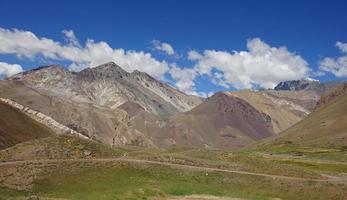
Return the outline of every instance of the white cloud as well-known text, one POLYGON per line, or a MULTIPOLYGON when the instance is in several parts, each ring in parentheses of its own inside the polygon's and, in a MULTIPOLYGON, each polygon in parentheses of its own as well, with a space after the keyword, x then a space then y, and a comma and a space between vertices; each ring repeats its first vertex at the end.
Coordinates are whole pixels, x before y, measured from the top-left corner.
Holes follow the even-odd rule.
POLYGON ((336 45, 343 53, 347 53, 347 43, 343 43, 339 41, 336 43, 336 45))
POLYGON ((174 63, 169 72, 171 76, 175 81, 175 86, 180 90, 188 94, 197 94, 195 91, 195 83, 194 81, 196 77, 198 74, 195 69, 191 68, 178 68, 174 63))
POLYGON ((277 84, 282 81, 306 78, 310 71, 308 64, 300 55, 288 51, 286 47, 272 47, 267 44, 258 38, 248 40, 247 45, 248 51, 236 51, 230 52, 226 51, 206 50, 201 54, 195 51, 190 51, 187 58, 197 62, 195 67, 198 71, 200 75, 206 75, 210 77, 214 83, 221 85, 225 87, 231 86, 238 89, 249 88, 253 88, 256 86, 267 88, 272 88, 277 84))
POLYGON ((202 54, 201 56, 197 51, 193 50, 192 50, 188 52, 188 59, 192 61, 201 59, 202 58, 202 54))
POLYGON ((347 43, 338 42, 337 41, 336 46, 343 54, 342 56, 336 58, 328 57, 324 58, 321 62, 320 60, 320 67, 319 65, 320 70, 331 73, 338 77, 347 77, 347 43))
POLYGON ((80 46, 80 44, 78 40, 75 35, 75 33, 71 30, 63 30, 62 32, 65 36, 66 41, 74 46, 80 46))
POLYGON ((13 54, 20 58, 36 59, 39 55, 46 59, 53 60, 66 60, 72 62, 69 68, 72 70, 78 71, 88 67, 92 67, 111 61, 113 61, 121 66, 121 67, 130 72, 136 69, 147 73, 159 79, 163 79, 164 75, 169 69, 169 65, 164 61, 159 61, 153 58, 151 54, 141 51, 125 50, 120 48, 116 49, 112 48, 105 41, 95 42, 94 40, 88 39, 83 47, 80 45, 73 31, 69 30, 64 30, 63 33, 67 43, 65 44, 44 37, 40 38, 31 32, 15 29, 11 30, 0 28, 0 54, 13 54))
POLYGON ((175 86, 181 91, 187 94, 192 95, 199 96, 205 98, 206 98, 213 95, 213 91, 208 93, 204 92, 196 91, 195 83, 195 79, 199 74, 196 69, 192 68, 181 68, 176 66, 176 64, 172 64, 172 66, 169 72, 171 76, 175 81, 175 86))
POLYGON ((186 93, 188 94, 198 96, 203 98, 207 98, 213 95, 215 93, 211 92, 208 93, 204 92, 193 91, 190 93, 186 93))
MULTIPOLYGON (((247 41, 247 51, 226 51, 206 50, 201 53, 194 51, 188 52, 188 59, 196 64, 190 68, 181 68, 173 64, 168 64, 165 60, 161 61, 156 59, 149 53, 143 51, 125 50, 121 48, 113 48, 107 43, 103 41, 96 41, 89 39, 82 44, 78 39, 72 30, 63 30, 64 42, 59 42, 52 39, 37 36, 32 32, 15 29, 12 30, 0 28, 0 54, 12 54, 21 59, 32 59, 43 58, 52 61, 71 61, 69 68, 74 71, 79 71, 88 67, 93 67, 110 61, 114 61, 126 70, 130 72, 136 69, 145 72, 158 79, 164 79, 165 74, 169 73, 175 81, 175 86, 179 89, 187 93, 206 97, 210 94, 196 91, 196 85, 195 81, 198 76, 208 76, 213 83, 226 87, 224 88, 234 87, 239 89, 244 88, 251 88, 258 86, 269 88, 274 87, 278 82, 288 80, 307 78, 310 72, 307 62, 297 54, 288 51, 286 47, 272 47, 257 38, 247 41)), ((175 52, 171 45, 157 41, 152 41, 154 48, 164 52, 169 55, 175 55, 175 52)), ((343 52, 347 52, 347 45, 343 43, 337 43, 337 45, 343 52)), ((336 65, 336 60, 332 58, 329 62, 336 65)), ((14 69, 21 70, 17 65, 14 69)), ((4 69, 1 73, 5 74, 4 69)))
POLYGON ((157 40, 153 40, 152 43, 153 47, 157 50, 164 52, 169 55, 174 55, 175 53, 174 49, 173 48, 170 44, 163 42, 161 42, 157 40))
POLYGON ((21 66, 17 64, 11 64, 3 62, 0 62, 0 77, 3 76, 8 77, 18 73, 22 72, 23 70, 21 66))

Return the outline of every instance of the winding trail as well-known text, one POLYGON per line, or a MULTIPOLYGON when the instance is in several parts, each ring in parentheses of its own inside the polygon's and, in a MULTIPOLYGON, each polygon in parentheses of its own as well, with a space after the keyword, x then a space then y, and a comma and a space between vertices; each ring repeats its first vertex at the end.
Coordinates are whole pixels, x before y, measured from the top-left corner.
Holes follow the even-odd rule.
POLYGON ((47 163, 73 162, 127 162, 157 165, 167 166, 179 169, 186 169, 202 171, 211 172, 218 172, 231 173, 245 175, 257 176, 270 178, 275 179, 293 180, 298 181, 302 181, 325 182, 347 182, 347 178, 322 175, 326 178, 322 179, 307 178, 299 177, 294 177, 279 175, 274 175, 262 173, 252 172, 237 170, 222 169, 210 167, 205 167, 188 165, 171 163, 168 162, 154 161, 137 159, 127 158, 125 156, 118 158, 105 158, 83 159, 56 159, 34 160, 22 160, 10 161, 0 162, 0 166, 6 166, 26 164, 47 163))

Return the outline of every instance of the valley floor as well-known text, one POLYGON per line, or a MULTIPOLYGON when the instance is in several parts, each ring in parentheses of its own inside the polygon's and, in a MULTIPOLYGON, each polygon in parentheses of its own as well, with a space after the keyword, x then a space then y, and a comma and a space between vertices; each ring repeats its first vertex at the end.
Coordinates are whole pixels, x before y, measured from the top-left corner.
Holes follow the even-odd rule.
POLYGON ((265 152, 231 152, 199 149, 177 148, 168 150, 146 149, 135 147, 113 148, 107 148, 88 142, 82 142, 76 143, 77 139, 66 137, 58 137, 37 140, 18 145, 0 152, 0 189, 1 199, 24 199, 33 194, 38 196, 42 199, 150 199, 154 200, 175 199, 197 200, 214 199, 223 199, 227 200, 242 199, 347 199, 347 164, 344 160, 345 153, 341 153, 336 161, 304 155, 298 156, 287 154, 269 154, 265 152), (23 160, 20 156, 30 145, 42 151, 35 151, 35 155, 29 156, 30 152, 25 152, 29 160, 23 160), (58 152, 47 152, 42 146, 46 145, 58 152))

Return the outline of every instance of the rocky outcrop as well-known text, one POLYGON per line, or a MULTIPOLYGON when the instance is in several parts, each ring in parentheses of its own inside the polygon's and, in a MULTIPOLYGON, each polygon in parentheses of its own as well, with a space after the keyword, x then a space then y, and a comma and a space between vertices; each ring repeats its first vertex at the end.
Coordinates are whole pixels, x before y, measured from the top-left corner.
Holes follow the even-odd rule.
POLYGON ((326 94, 323 94, 320 99, 317 103, 316 108, 315 106, 315 111, 319 110, 332 102, 337 99, 341 96, 347 93, 347 83, 337 85, 335 89, 331 91, 326 94))
POLYGON ((265 113, 271 117, 272 126, 275 133, 279 133, 285 130, 296 123, 303 119, 309 114, 313 111, 314 107, 320 96, 315 92, 310 90, 304 91, 306 90, 293 91, 287 90, 283 91, 269 90, 256 91, 248 90, 244 90, 240 91, 230 92, 227 94, 241 98, 249 103, 259 111, 265 113))
POLYGON ((53 119, 53 118, 42 113, 29 108, 29 107, 24 106, 12 100, 4 98, 0 98, 0 101, 5 103, 13 107, 18 109, 36 121, 52 129, 55 133, 60 134, 67 134, 76 136, 81 138, 88 139, 90 139, 88 137, 62 124, 61 124, 53 119))
POLYGON ((315 80, 291 80, 293 81, 288 81, 280 82, 274 89, 274 90, 279 91, 301 91, 299 90, 314 91, 318 93, 318 94, 322 94, 334 88, 334 87, 339 84, 336 82, 329 82, 323 83, 319 81, 315 80))
POLYGON ((293 91, 302 90, 311 89, 319 87, 320 83, 319 81, 305 80, 293 80, 291 81, 287 81, 281 82, 273 89, 278 90, 289 90, 293 91))

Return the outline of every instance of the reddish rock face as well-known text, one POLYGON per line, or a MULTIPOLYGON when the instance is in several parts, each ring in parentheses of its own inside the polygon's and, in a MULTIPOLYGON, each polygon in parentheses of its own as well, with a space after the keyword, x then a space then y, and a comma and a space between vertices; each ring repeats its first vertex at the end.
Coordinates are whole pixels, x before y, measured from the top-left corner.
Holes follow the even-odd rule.
POLYGON ((317 103, 315 108, 315 112, 316 111, 324 107, 339 97, 347 93, 347 83, 337 85, 335 89, 327 93, 322 95, 320 99, 317 103))
MULTIPOLYGON (((183 146, 206 147, 214 149, 236 149, 241 148, 257 140, 273 135, 271 119, 270 117, 258 111, 244 100, 222 93, 217 93, 195 108, 190 111, 184 113, 180 113, 167 118, 160 118, 142 110, 137 110, 134 112, 128 106, 134 103, 127 103, 120 107, 130 113, 137 113, 131 116, 129 124, 129 128, 133 135, 137 135, 140 141, 147 143, 146 138, 151 138, 151 142, 156 146, 165 148, 174 145, 183 146)), ((136 107, 130 106, 132 108, 136 107)))
POLYGON ((210 120, 216 124, 216 128, 220 129, 224 127, 229 126, 233 127, 239 130, 246 135, 254 139, 259 139, 270 136, 273 134, 271 119, 267 114, 261 113, 248 103, 242 99, 232 96, 220 92, 207 99, 206 101, 187 113, 198 115, 204 114, 209 116, 210 120))

